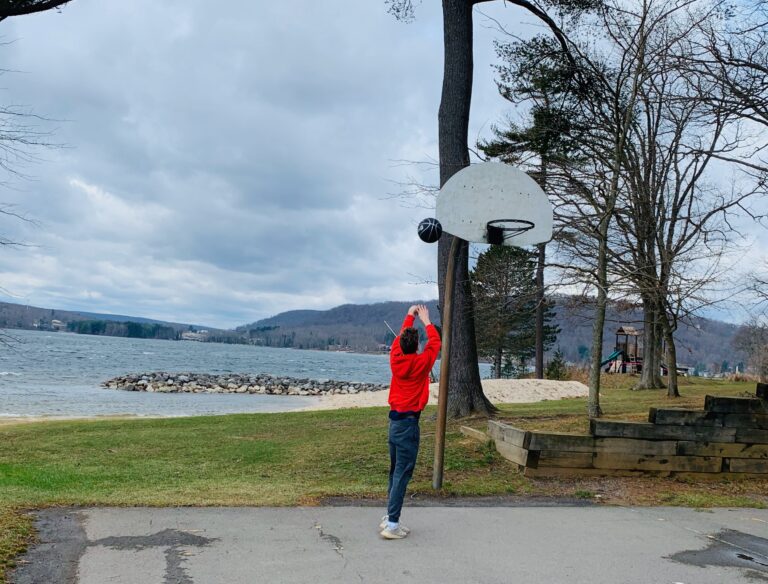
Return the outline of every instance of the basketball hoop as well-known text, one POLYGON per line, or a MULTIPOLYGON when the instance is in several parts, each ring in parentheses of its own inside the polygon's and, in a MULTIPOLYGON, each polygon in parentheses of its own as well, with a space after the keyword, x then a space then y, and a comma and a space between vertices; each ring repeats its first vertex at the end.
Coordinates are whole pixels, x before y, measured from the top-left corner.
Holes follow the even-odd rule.
MULTIPOLYGON (((513 247, 524 247, 548 242, 552 237, 553 212, 548 197, 537 183, 522 170, 503 163, 487 162, 468 166, 457 172, 443 185, 437 198, 435 216, 443 232, 453 236, 446 269, 442 317, 443 333, 433 471, 433 489, 442 489, 444 460, 451 344, 456 264, 463 242, 483 243, 513 247), (510 216, 520 217, 517 219, 495 219, 510 216)), ((426 241, 438 238, 425 232, 426 241)))
POLYGON ((488 243, 492 245, 502 245, 506 241, 513 238, 534 228, 535 224, 531 221, 519 219, 500 219, 487 222, 486 227, 486 238, 488 243))

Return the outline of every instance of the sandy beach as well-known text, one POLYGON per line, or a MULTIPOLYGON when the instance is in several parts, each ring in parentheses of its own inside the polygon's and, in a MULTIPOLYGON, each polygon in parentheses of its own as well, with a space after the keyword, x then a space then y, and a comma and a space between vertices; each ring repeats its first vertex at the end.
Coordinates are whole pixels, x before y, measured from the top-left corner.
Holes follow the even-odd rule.
MULTIPOLYGON (((588 387, 578 381, 563 381, 528 379, 483 379, 482 384, 485 395, 495 404, 502 403, 526 403, 567 398, 584 397, 588 396, 588 387)), ((352 394, 330 395, 319 397, 316 404, 302 409, 302 411, 368 407, 382 407, 387 406, 388 391, 383 391, 352 394)), ((430 404, 437 404, 438 383, 430 384, 430 404)))

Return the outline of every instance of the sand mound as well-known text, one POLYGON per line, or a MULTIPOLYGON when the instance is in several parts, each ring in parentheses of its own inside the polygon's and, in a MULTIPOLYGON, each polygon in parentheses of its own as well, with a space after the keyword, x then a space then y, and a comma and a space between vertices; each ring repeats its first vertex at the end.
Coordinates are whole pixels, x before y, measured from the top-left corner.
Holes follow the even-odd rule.
MULTIPOLYGON (((525 379, 487 379, 482 381, 483 391, 492 403, 526 403, 575 397, 584 397, 588 395, 588 388, 582 383, 575 381, 564 381, 525 379)), ((388 392, 383 391, 354 394, 330 395, 319 397, 316 404, 302 409, 307 410, 319 410, 366 407, 387 406, 388 392)), ((430 404, 437 404, 438 384, 430 384, 430 404)))

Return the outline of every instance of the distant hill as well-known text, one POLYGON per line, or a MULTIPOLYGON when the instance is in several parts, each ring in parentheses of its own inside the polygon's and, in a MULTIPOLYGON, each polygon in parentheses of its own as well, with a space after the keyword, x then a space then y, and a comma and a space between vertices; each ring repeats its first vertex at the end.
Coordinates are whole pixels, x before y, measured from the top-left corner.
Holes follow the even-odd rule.
MULTIPOLYGON (((388 302, 366 305, 347 304, 324 311, 310 310, 291 311, 236 328, 254 343, 267 346, 309 349, 370 351, 383 350, 393 338, 384 321, 397 331, 409 306, 421 302, 427 304, 435 322, 440 322, 435 300, 427 301, 388 302)), ((731 340, 739 326, 710 319, 696 318, 690 325, 682 325, 676 336, 679 363, 719 371, 720 364, 727 360, 732 367, 744 358, 731 347, 731 340)), ((555 321, 562 329, 554 348, 560 348, 569 362, 580 362, 591 345, 593 305, 580 299, 563 296, 555 299, 555 321)), ((613 351, 616 330, 621 324, 642 328, 642 313, 639 309, 613 304, 608 310, 603 343, 603 357, 613 351)))
POLYGON ((427 305, 434 321, 439 322, 437 301, 386 302, 366 305, 345 304, 325 311, 307 310, 291 311, 236 328, 257 344, 276 347, 290 347, 304 349, 372 351, 382 350, 391 343, 393 336, 385 322, 397 332, 408 309, 412 304, 423 303, 427 305))
POLYGON ((134 316, 60 310, 4 302, 0 302, 0 328, 54 331, 58 330, 75 332, 83 334, 95 334, 109 336, 127 336, 147 338, 176 339, 184 333, 203 330, 208 331, 203 335, 196 335, 194 340, 207 341, 236 342, 246 342, 240 334, 229 331, 196 325, 163 321, 134 316), (130 326, 119 325, 115 323, 124 323, 130 326))
MULTIPOLYGON (((307 349, 373 352, 386 350, 394 337, 385 323, 397 331, 409 306, 418 302, 428 305, 434 322, 440 321, 436 300, 428 301, 395 301, 364 305, 346 304, 327 310, 298 310, 286 312, 228 331, 195 325, 160 321, 141 317, 60 310, 0 302, 0 328, 11 328, 37 330, 66 330, 123 336, 128 336, 130 327, 113 326, 107 323, 136 323, 144 325, 139 332, 148 331, 157 338, 191 337, 195 340, 246 343, 268 346, 307 349), (166 326, 178 334, 167 335, 166 326), (206 334, 189 334, 202 329, 206 334), (156 334, 149 325, 158 325, 156 334)), ((733 349, 731 342, 739 326, 705 318, 698 318, 681 327, 676 336, 679 363, 719 373, 721 363, 727 361, 732 368, 745 358, 733 349)), ((555 299, 555 321, 561 330, 554 348, 560 348, 569 362, 581 362, 587 356, 591 344, 593 304, 580 298, 562 296, 555 299)), ((608 309, 603 343, 603 357, 613 351, 616 329, 623 324, 642 328, 642 312, 636 308, 613 304, 608 309)))
POLYGON ((4 302, 0 302, 0 327, 6 328, 29 329, 49 328, 52 321, 56 320, 65 323, 90 320, 96 320, 118 322, 132 322, 148 324, 157 324, 171 327, 177 330, 189 330, 190 324, 174 323, 140 317, 100 313, 82 312, 53 309, 4 302))

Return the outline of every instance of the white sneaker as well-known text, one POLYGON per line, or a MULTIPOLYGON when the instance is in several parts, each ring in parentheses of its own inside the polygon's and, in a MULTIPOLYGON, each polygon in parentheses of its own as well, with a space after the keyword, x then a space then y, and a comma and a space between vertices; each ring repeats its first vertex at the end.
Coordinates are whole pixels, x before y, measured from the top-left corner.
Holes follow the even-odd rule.
POLYGON ((387 527, 381 531, 380 535, 386 539, 402 539, 408 536, 409 532, 405 530, 402 526, 398 526, 397 528, 391 529, 387 527))
MULTIPOLYGON (((379 525, 379 529, 382 530, 386 529, 386 528, 388 524, 388 515, 384 515, 386 516, 383 516, 379 525)), ((400 523, 400 528, 408 534, 410 533, 410 529, 401 524, 400 523)))

